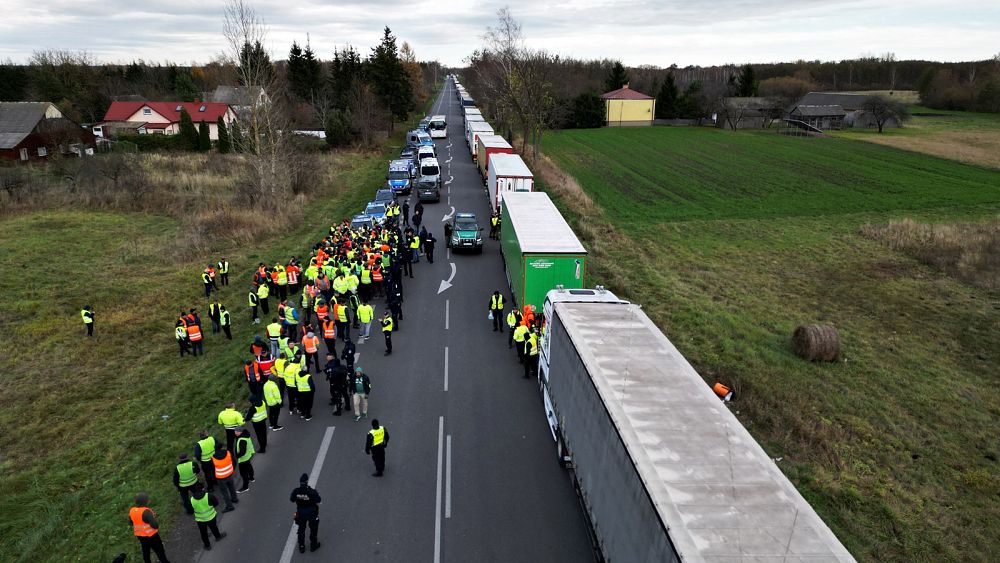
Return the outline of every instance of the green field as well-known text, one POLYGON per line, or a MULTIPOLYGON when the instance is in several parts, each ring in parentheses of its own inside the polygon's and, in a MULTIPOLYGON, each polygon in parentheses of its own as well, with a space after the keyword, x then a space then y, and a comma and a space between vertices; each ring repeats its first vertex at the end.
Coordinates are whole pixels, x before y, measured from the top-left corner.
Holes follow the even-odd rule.
POLYGON ((1000 372, 1000 296, 965 284, 859 233, 862 226, 907 217, 924 222, 979 221, 1000 214, 1000 172, 842 138, 789 138, 766 132, 736 132, 699 128, 568 130, 545 135, 542 152, 579 183, 583 191, 555 175, 542 173, 540 185, 554 195, 591 253, 589 285, 601 283, 641 304, 708 382, 722 381, 735 389, 734 411, 854 555, 864 561, 992 561, 1000 544, 1000 434, 1000 408, 991 396, 1000 372), (834 364, 808 364, 792 355, 789 336, 798 324, 827 321, 839 329, 844 360, 834 364))
POLYGON ((217 429, 214 418, 228 400, 245 402, 246 390, 240 367, 256 326, 249 324, 246 303, 250 267, 302 254, 334 222, 359 210, 372 194, 385 167, 383 156, 342 153, 322 159, 329 171, 310 204, 304 207, 302 222, 288 232, 242 244, 219 239, 210 254, 187 260, 177 247, 185 225, 174 219, 157 215, 74 210, 37 212, 0 219, 0 291, 8 374, 0 382, 0 491, 0 561, 109 561, 122 550, 137 555, 136 543, 126 523, 126 513, 136 491, 147 490, 168 536, 181 508, 170 478, 178 451, 191 451, 199 428, 217 429), (179 359, 172 326, 178 310, 198 306, 208 333, 207 305, 198 276, 205 263, 225 255, 232 266, 232 284, 221 292, 222 303, 232 312, 234 341, 207 333, 204 357, 179 359), (87 339, 78 312, 85 302, 96 307, 95 338, 87 339))

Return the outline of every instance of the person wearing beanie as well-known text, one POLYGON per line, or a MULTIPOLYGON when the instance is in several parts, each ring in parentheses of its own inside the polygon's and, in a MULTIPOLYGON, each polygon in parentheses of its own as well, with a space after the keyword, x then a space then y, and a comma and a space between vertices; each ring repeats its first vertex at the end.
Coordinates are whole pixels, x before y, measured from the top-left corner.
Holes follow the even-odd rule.
POLYGON ((223 512, 229 512, 235 509, 234 504, 239 502, 233 479, 234 469, 234 459, 231 451, 222 447, 220 444, 212 458, 215 481, 226 506, 223 512))
POLYGON ((319 361, 319 348, 320 340, 311 329, 313 327, 309 327, 310 329, 302 339, 302 344, 306 352, 305 363, 306 371, 311 371, 310 364, 314 365, 317 372, 320 370, 319 361))
POLYGON ((219 505, 218 499, 214 495, 207 493, 201 483, 197 483, 193 489, 189 505, 193 512, 205 550, 211 550, 212 546, 209 540, 208 531, 211 531, 217 542, 228 535, 224 532, 220 533, 217 522, 217 512, 215 508, 219 505))
POLYGON ((161 563, 169 563, 159 532, 159 525, 155 513, 149 506, 149 497, 147 493, 141 492, 136 495, 134 505, 129 511, 129 521, 133 528, 133 532, 141 545, 143 560, 147 563, 151 561, 151 552, 156 554, 158 559, 161 563))
POLYGON ((190 494, 193 488, 198 482, 197 476, 200 471, 199 466, 192 460, 191 460, 186 452, 179 453, 178 461, 173 474, 173 484, 180 494, 182 505, 188 514, 194 514, 189 501, 190 494))
POLYGON ((321 545, 318 539, 319 504, 321 503, 321 498, 318 492, 308 484, 308 474, 303 473, 300 478, 299 486, 291 491, 290 501, 296 504, 296 510, 294 520, 297 525, 297 536, 299 552, 305 553, 305 537, 306 525, 310 529, 310 551, 316 551, 321 545))

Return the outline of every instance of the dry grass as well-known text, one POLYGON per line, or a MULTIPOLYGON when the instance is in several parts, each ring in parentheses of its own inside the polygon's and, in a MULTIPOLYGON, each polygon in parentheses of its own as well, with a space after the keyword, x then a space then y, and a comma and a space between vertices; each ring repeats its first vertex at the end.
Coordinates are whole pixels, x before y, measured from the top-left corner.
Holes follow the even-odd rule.
POLYGON ((244 244, 274 233, 280 226, 300 215, 310 193, 319 185, 329 183, 336 155, 330 153, 298 154, 292 194, 282 198, 282 205, 248 204, 242 190, 246 165, 244 155, 222 155, 214 153, 162 153, 122 154, 113 153, 80 159, 62 159, 42 166, 0 168, 0 216, 45 210, 78 209, 120 212, 136 212, 166 215, 184 222, 175 241, 179 259, 208 253, 226 244, 237 243, 244 244))
POLYGON ((925 224, 906 219, 881 225, 866 225, 860 230, 865 237, 886 243, 893 249, 902 251, 959 279, 978 287, 989 290, 1000 290, 1000 217, 991 221, 981 223, 925 224))
POLYGON ((899 136, 893 135, 867 135, 864 139, 870 142, 902 149, 931 155, 966 163, 979 165, 1000 169, 1000 130, 992 132, 985 131, 977 132, 959 131, 947 132, 943 131, 930 133, 926 135, 899 136))

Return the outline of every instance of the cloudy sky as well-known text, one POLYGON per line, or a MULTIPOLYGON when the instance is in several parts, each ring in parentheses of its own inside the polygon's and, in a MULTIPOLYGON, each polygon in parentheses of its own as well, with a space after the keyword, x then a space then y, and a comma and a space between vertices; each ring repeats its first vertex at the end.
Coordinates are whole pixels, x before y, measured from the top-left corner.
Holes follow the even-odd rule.
MULTIPOLYGON (((522 24, 529 45, 578 58, 616 58, 628 65, 711 64, 852 58, 864 54, 896 53, 898 59, 979 60, 1000 53, 1000 0, 668 0, 446 0, 250 0, 270 28, 267 45, 275 58, 285 58, 292 39, 305 43, 307 32, 320 58, 328 58, 335 47, 350 43, 364 52, 377 41, 385 24, 402 40, 410 41, 419 59, 436 59, 448 65, 460 65, 465 57, 480 45, 483 32, 495 18, 496 9, 506 5, 522 24)), ((103 61, 149 60, 184 63, 208 61, 223 50, 222 25, 223 0, 3 0, 3 15, 0 19, 0 59, 27 60, 36 49, 84 49, 103 61)))

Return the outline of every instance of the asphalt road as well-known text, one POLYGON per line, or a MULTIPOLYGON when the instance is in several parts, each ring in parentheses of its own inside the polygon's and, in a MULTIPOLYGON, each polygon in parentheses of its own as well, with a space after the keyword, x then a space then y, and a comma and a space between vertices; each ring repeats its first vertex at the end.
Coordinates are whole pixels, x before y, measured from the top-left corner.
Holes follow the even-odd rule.
MULTIPOLYGON (((199 563, 302 560, 361 562, 585 562, 594 560, 583 514, 568 477, 558 464, 535 380, 524 380, 514 352, 506 348, 507 333, 494 333, 487 318, 488 297, 497 288, 509 295, 498 243, 488 239, 489 202, 464 139, 461 108, 449 81, 431 112, 447 115, 449 137, 436 142, 445 182, 440 203, 425 204, 425 223, 439 238, 433 265, 424 258, 414 266, 414 279, 405 279, 402 329, 393 335, 393 355, 384 357, 384 342, 376 326, 371 339, 358 345, 357 363, 372 379, 369 416, 380 420, 390 434, 385 477, 374 479, 372 461, 362 451, 370 421, 332 415, 327 386, 320 373, 313 420, 307 422, 282 412, 283 431, 270 433, 267 453, 254 458, 256 481, 249 492, 240 495, 237 511, 220 516, 220 528, 229 534, 210 551, 202 552, 193 521, 180 520, 168 548, 172 558, 188 554, 199 563), (292 535, 294 506, 288 496, 305 471, 323 498, 320 510, 320 551, 299 555, 292 535), (484 228, 485 247, 482 255, 452 255, 446 250, 442 218, 452 210, 476 212, 484 228), (452 286, 439 293, 442 281, 450 278, 454 264, 452 286)), ((376 318, 380 317, 385 304, 376 303, 376 318)))

